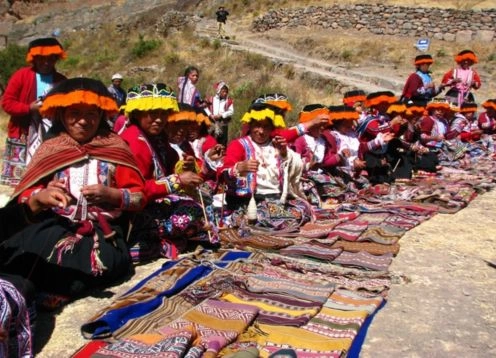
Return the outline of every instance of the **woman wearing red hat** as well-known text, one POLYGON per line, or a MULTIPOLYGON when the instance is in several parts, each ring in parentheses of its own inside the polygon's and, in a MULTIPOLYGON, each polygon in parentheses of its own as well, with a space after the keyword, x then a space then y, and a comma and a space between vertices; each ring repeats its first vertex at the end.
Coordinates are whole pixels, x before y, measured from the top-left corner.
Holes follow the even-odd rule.
POLYGON ((458 106, 462 105, 464 101, 475 102, 475 98, 471 92, 472 89, 476 90, 481 87, 481 81, 480 77, 475 69, 470 67, 479 61, 474 52, 470 50, 463 50, 454 57, 457 64, 457 67, 448 71, 443 77, 442 81, 442 85, 450 88, 446 94, 446 100, 451 103, 457 104, 458 106))
POLYGON ((417 70, 409 76, 404 86, 401 98, 402 103, 410 101, 417 102, 422 102, 424 103, 430 100, 438 94, 441 90, 441 88, 436 86, 432 79, 429 69, 433 62, 432 56, 428 54, 425 54, 416 56, 414 63, 417 70))
POLYGON ((10 115, 2 172, 0 179, 0 183, 15 186, 19 181, 27 164, 42 140, 51 123, 46 120, 42 120, 39 110, 42 104, 42 99, 53 86, 66 78, 65 76, 56 71, 55 65, 58 60, 66 58, 66 53, 56 38, 40 38, 30 42, 26 60, 29 65, 16 71, 9 80, 3 96, 2 105, 4 111, 10 115))

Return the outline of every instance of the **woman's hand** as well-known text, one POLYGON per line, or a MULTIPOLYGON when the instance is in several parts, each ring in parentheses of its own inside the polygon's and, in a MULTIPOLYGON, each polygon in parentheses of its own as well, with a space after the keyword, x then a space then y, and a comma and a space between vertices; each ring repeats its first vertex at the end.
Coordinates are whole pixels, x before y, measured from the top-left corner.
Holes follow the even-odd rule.
POLYGON ((198 187, 202 182, 203 184, 203 179, 197 174, 191 171, 187 171, 178 175, 178 180, 180 183, 181 187, 186 188, 193 188, 198 187))
POLYGON ((186 155, 183 160, 183 170, 186 171, 190 171, 194 172, 195 171, 196 159, 194 156, 190 155, 186 155))
POLYGON ((258 160, 250 159, 240 162, 236 163, 236 168, 239 173, 241 176, 245 176, 250 172, 257 172, 259 164, 258 160))
POLYGON ((275 136, 272 141, 273 144, 275 148, 279 150, 280 155, 284 158, 288 157, 287 156, 287 141, 284 137, 280 136, 275 136))
POLYGON ((68 197, 62 190, 54 188, 47 188, 41 190, 32 196, 28 199, 27 204, 32 213, 35 215, 43 210, 54 207, 63 208, 67 206, 68 202, 68 197))
POLYGON ((109 187, 103 184, 95 184, 91 185, 88 185, 81 188, 81 194, 87 199, 88 203, 92 205, 105 204, 110 204, 115 207, 119 207, 121 204, 121 191, 116 188, 109 187))
POLYGON ((217 144, 209 150, 207 154, 209 159, 213 161, 216 161, 220 159, 225 156, 225 147, 221 144, 217 144))

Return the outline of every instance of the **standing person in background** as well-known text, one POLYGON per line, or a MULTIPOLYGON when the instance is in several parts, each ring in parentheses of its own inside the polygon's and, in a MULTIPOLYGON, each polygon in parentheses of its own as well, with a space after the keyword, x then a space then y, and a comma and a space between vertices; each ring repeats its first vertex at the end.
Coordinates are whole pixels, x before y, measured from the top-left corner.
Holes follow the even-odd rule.
POLYGON ((112 82, 111 84, 108 88, 108 90, 112 95, 116 101, 117 105, 119 108, 124 105, 126 104, 126 98, 127 94, 126 92, 121 86, 123 80, 123 76, 118 73, 114 73, 111 78, 112 82))
POLYGON ((222 6, 220 6, 216 12, 217 21, 218 25, 218 34, 219 38, 224 39, 228 39, 225 32, 225 26, 229 12, 222 6))
POLYGON ((204 109, 212 123, 211 132, 214 136, 219 144, 226 146, 228 139, 228 125, 234 112, 234 107, 232 98, 229 95, 229 87, 223 80, 214 85, 214 87, 216 94, 212 97, 207 98, 208 107, 204 109))
POLYGON ((471 91, 472 89, 476 90, 481 87, 481 80, 479 75, 476 70, 471 67, 478 62, 478 59, 474 52, 470 50, 463 50, 454 57, 457 64, 457 67, 448 71, 443 77, 442 81, 442 85, 450 88, 446 94, 446 100, 451 103, 461 106, 464 101, 475 102, 475 98, 471 91))
POLYGON ((29 65, 16 71, 9 80, 2 99, 2 107, 10 116, 3 160, 3 168, 0 179, 0 183, 15 186, 19 181, 31 156, 39 146, 47 129, 51 126, 49 121, 43 121, 39 111, 46 93, 57 83, 65 79, 65 76, 57 72, 55 66, 57 61, 66 58, 66 53, 56 38, 39 38, 29 43, 26 60, 29 65))
POLYGON ((189 105, 195 108, 205 108, 207 104, 201 97, 199 90, 195 87, 199 79, 200 73, 198 68, 194 66, 188 66, 185 70, 184 75, 179 77, 177 81, 178 89, 178 103, 184 103, 189 105))
POLYGON ((434 83, 429 69, 433 62, 432 56, 428 54, 423 54, 415 57, 414 63, 417 70, 409 76, 404 86, 401 98, 401 102, 405 102, 412 101, 417 103, 421 102, 425 104, 438 94, 439 94, 443 87, 437 87, 434 83))

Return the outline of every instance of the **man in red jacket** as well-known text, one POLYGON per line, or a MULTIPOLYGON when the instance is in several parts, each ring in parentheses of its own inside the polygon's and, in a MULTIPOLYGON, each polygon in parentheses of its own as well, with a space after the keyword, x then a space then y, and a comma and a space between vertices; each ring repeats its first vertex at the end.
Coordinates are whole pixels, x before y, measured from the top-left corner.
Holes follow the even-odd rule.
POLYGON ((44 134, 49 126, 50 121, 43 121, 39 113, 43 98, 55 84, 67 78, 56 71, 55 65, 58 60, 66 58, 66 53, 56 38, 40 38, 30 42, 26 60, 29 65, 16 71, 9 80, 2 99, 2 107, 10 116, 2 170, 0 178, 0 183, 14 186, 18 183, 31 156, 42 141, 44 134))

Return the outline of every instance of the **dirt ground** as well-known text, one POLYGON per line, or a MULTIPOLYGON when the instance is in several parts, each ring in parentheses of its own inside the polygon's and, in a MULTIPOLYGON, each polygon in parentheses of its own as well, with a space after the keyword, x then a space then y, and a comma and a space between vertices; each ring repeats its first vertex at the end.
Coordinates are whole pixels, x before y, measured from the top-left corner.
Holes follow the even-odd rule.
MULTIPOLYGON (((476 198, 468 207, 453 215, 439 214, 405 234, 400 241, 401 249, 390 268, 395 278, 391 287, 387 303, 375 316, 368 330, 360 355, 365 358, 378 357, 496 357, 496 269, 486 262, 496 261, 496 192, 490 192, 476 198)), ((113 298, 123 293, 149 274, 160 267, 163 261, 159 260, 150 264, 137 267, 135 275, 125 282, 69 304, 57 313, 40 312, 35 333, 35 346, 38 357, 68 357, 87 342, 80 333, 80 326, 96 312, 110 303, 113 298)))

